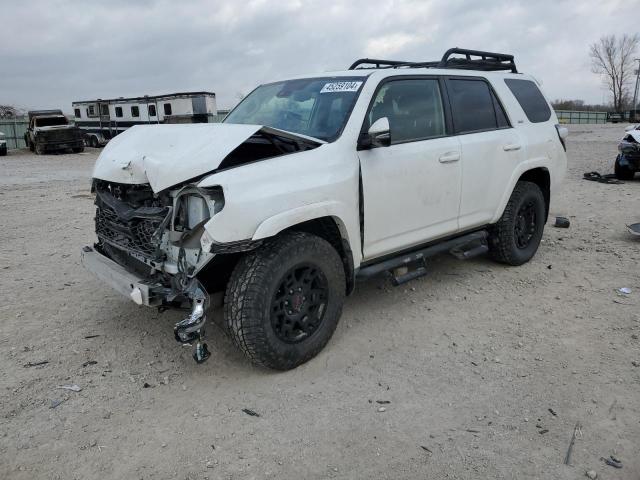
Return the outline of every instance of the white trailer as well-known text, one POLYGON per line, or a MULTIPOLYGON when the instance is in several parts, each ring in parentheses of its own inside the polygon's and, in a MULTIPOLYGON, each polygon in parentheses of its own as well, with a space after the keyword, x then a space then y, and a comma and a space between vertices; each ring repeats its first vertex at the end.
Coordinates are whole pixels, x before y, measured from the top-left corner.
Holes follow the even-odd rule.
POLYGON ((75 123, 84 133, 85 140, 88 145, 96 147, 105 144, 113 137, 132 126, 142 124, 167 123, 208 123, 216 121, 218 112, 217 110, 215 93, 209 92, 183 92, 163 95, 108 99, 101 99, 71 102, 74 111, 75 123))

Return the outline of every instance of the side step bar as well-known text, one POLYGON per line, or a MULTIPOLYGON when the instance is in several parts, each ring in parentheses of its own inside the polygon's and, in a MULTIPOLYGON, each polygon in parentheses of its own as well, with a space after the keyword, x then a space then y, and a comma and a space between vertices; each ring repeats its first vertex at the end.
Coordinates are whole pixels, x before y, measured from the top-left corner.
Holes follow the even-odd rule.
POLYGON ((487 240, 488 234, 485 230, 471 233, 391 258, 384 261, 361 268, 357 275, 358 279, 367 279, 384 272, 402 268, 407 272, 400 275, 394 275, 394 283, 398 285, 427 273, 424 264, 424 259, 443 253, 448 252, 460 259, 467 259, 488 252, 487 240), (412 266, 418 266, 412 270, 408 269, 412 266))

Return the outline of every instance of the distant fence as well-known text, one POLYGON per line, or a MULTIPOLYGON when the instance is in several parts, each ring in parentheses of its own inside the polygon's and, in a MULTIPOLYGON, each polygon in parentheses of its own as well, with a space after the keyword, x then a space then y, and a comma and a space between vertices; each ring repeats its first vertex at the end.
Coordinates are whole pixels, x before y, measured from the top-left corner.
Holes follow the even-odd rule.
POLYGON ((607 112, 581 111, 555 110, 555 112, 560 123, 565 124, 605 124, 607 121, 607 112))
POLYGON ((7 142, 7 147, 9 150, 14 149, 25 148, 26 146, 24 139, 24 134, 26 133, 28 125, 28 119, 24 118, 17 118, 15 119, 0 119, 0 132, 5 134, 5 139, 7 142))

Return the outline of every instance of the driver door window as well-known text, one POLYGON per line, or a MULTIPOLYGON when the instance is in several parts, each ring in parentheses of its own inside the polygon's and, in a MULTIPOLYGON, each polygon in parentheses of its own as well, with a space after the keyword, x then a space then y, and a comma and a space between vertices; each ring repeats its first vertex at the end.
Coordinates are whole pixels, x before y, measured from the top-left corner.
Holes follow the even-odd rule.
POLYGON ((409 80, 397 80, 389 82, 382 86, 377 94, 368 116, 369 126, 380 118, 387 117, 389 121, 392 145, 407 142, 439 137, 445 135, 445 122, 441 95, 438 79, 411 79, 409 80))

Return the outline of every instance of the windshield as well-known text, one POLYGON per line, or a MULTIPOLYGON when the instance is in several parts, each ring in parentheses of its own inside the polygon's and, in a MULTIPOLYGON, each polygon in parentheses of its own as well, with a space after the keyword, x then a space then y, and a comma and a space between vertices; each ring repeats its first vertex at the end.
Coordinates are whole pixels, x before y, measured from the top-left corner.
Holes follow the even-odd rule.
POLYGON ((63 125, 67 125, 67 119, 63 115, 58 117, 45 117, 36 119, 36 126, 41 127, 50 126, 63 125))
POLYGON ((358 96, 360 90, 366 79, 365 77, 324 77, 317 78, 293 80, 263 85, 257 88, 242 101, 225 119, 224 123, 233 123, 263 125, 321 139, 329 142, 334 140, 340 135, 358 96))

